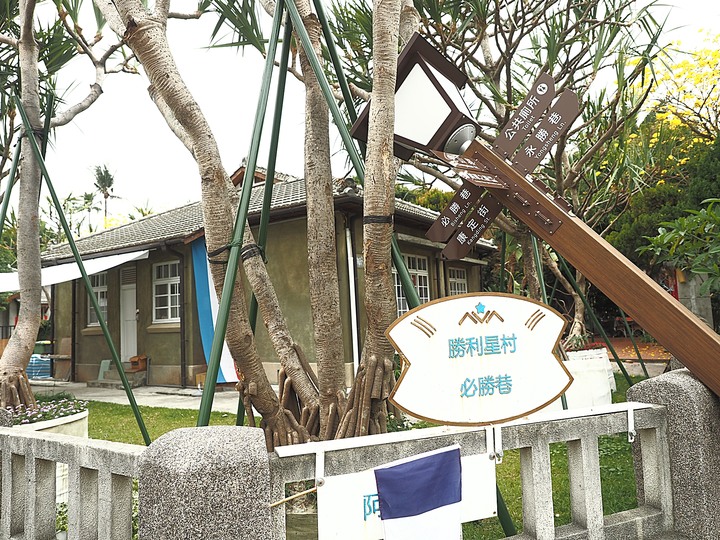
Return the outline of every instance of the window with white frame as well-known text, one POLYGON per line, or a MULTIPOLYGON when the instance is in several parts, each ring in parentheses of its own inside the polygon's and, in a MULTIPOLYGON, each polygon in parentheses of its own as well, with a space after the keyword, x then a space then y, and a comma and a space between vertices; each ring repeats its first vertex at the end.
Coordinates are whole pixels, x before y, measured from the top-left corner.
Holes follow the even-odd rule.
POLYGON ((457 268, 448 268, 448 291, 449 295, 453 295, 464 294, 468 292, 467 281, 467 274, 465 269, 457 268))
MULTIPOLYGON (((107 272, 102 272, 100 273, 88 276, 92 287, 92 293, 95 297, 99 306, 102 317, 104 321, 107 321, 107 301, 108 297, 107 280, 107 272)), ((87 322, 88 326, 99 326, 99 320, 91 302, 88 300, 88 309, 87 322)))
MULTIPOLYGON (((421 303, 429 302, 430 298, 429 276, 428 269, 428 260, 426 257, 410 255, 403 255, 404 259, 412 281, 421 303)), ((393 273, 395 286, 397 309, 398 317, 410 310, 402 286, 399 275, 393 267, 393 273)))
POLYGON ((161 263, 153 265, 153 323, 180 322, 180 286, 179 261, 170 262, 161 263))

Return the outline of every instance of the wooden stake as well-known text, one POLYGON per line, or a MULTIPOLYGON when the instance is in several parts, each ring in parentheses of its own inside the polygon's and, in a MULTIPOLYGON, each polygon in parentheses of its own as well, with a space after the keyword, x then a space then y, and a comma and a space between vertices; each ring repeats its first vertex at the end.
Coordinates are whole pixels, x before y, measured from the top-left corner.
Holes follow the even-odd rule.
POLYGON ((269 505, 270 508, 272 508, 291 501, 302 496, 315 492, 317 492, 317 486, 301 492, 300 492, 282 499, 274 502, 269 505))

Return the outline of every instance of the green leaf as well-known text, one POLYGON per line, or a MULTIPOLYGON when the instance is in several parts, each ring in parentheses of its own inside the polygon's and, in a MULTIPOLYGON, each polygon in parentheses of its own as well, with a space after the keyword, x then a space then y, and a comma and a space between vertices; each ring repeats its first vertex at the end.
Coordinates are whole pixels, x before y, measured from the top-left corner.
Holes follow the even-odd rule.
POLYGON ((257 18, 256 4, 250 0, 242 0, 238 2, 231 0, 212 0, 212 4, 219 15, 218 21, 211 34, 213 41, 217 38, 222 28, 227 26, 232 32, 232 38, 230 42, 216 43, 212 46, 230 46, 239 47, 252 46, 262 53, 265 53, 265 40, 257 18))

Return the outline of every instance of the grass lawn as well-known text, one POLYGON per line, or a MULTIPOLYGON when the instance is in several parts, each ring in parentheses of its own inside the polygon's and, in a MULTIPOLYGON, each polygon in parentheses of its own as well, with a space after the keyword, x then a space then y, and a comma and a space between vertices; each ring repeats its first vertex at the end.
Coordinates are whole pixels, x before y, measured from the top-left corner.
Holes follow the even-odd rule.
MULTIPOLYGON (((631 448, 624 433, 599 439, 601 477, 604 511, 608 514, 636 507, 635 484, 631 448)), ((135 444, 144 444, 130 406, 98 402, 89 402, 89 437, 135 444)), ((497 482, 518 531, 522 530, 522 493, 520 479, 520 466, 519 451, 506 451, 502 464, 497 466, 497 482)), ((553 482, 553 495, 556 525, 570 523, 569 494, 567 460, 567 446, 563 443, 551 444, 551 463, 553 482)), ((196 425, 197 411, 151 407, 140 407, 147 428, 152 440, 171 430, 183 427, 192 427, 196 425)), ((470 540, 489 540, 505 537, 497 518, 464 525, 464 538, 470 540)), ((235 419, 233 414, 212 412, 210 425, 234 425, 235 419)), ((613 396, 613 402, 624 402, 628 386, 622 375, 615 374, 618 390, 613 396)), ((643 378, 637 377, 635 383, 643 378)))
MULTIPOLYGON (((88 407, 90 412, 88 429, 90 438, 142 445, 144 442, 136 421, 130 406, 94 401, 90 401, 88 407)), ((187 409, 176 409, 140 406, 141 414, 151 440, 155 440, 163 434, 178 428, 196 426, 198 411, 187 409)), ((214 412, 211 415, 210 425, 235 425, 235 415, 226 413, 214 412)))

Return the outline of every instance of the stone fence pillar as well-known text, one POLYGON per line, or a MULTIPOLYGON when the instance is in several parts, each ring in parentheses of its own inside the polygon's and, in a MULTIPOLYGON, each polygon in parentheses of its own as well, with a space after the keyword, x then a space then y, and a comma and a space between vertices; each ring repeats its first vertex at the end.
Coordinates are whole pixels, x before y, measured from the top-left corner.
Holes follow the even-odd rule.
POLYGON ((266 449, 263 431, 257 428, 226 426, 179 429, 163 435, 150 445, 141 457, 139 479, 140 513, 140 538, 159 540, 173 540, 185 538, 223 540, 228 539, 271 539, 269 457, 266 449))
POLYGON ((0 409, 0 427, 11 427, 12 425, 12 416, 10 412, 8 410, 4 409, 0 409))
POLYGON ((667 408, 668 435, 673 501, 674 531, 693 540, 717 540, 720 536, 720 454, 720 399, 686 369, 680 369, 641 382, 630 388, 627 393, 628 400, 663 405, 667 408))

